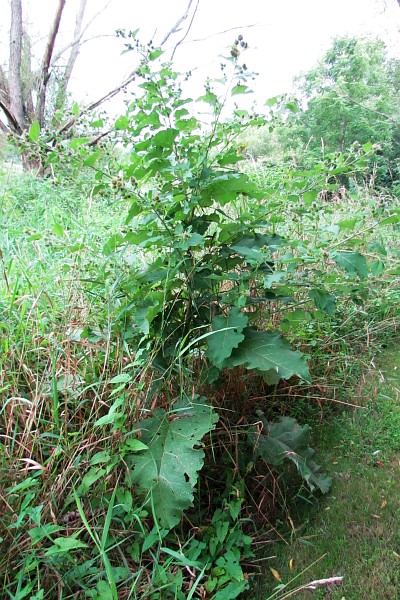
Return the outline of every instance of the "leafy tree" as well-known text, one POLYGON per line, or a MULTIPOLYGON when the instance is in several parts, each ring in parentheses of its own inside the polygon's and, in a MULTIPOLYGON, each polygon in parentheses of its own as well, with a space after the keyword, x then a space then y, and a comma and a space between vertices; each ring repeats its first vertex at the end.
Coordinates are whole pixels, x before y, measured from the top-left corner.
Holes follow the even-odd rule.
POLYGON ((306 154, 311 160, 327 153, 342 152, 356 142, 363 144, 371 142, 379 146, 379 178, 381 182, 397 178, 397 162, 399 158, 396 141, 399 129, 397 118, 399 106, 398 95, 400 82, 398 61, 388 59, 384 41, 348 37, 335 39, 332 46, 315 68, 297 78, 297 86, 302 98, 298 112, 289 115, 285 124, 280 130, 280 141, 286 149, 297 148, 297 156, 306 154))

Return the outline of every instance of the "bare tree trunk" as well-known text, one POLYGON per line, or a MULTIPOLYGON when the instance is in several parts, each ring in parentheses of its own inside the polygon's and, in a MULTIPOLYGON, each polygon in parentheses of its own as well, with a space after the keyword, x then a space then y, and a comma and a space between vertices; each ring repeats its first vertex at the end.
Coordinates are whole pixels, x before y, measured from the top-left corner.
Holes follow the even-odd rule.
POLYGON ((32 92, 33 92, 35 79, 32 70, 32 56, 31 41, 28 33, 24 29, 23 34, 22 63, 21 76, 22 95, 23 99, 24 109, 27 121, 31 123, 34 117, 35 111, 32 92))
MULTIPOLYGON (((65 102, 67 89, 80 49, 80 45, 78 41, 77 43, 73 44, 64 74, 58 88, 56 102, 56 109, 61 109, 65 102)), ((86 10, 87 0, 81 0, 79 10, 76 17, 74 36, 74 41, 80 38, 85 10, 86 10)))
MULTIPOLYGON (((11 122, 12 127, 17 133, 21 133, 26 125, 26 121, 24 112, 22 95, 21 72, 22 48, 22 5, 21 0, 11 0, 11 18, 9 60, 9 105, 8 109, 14 119, 11 122)), ((9 114, 6 113, 8 120, 10 121, 9 114)))
POLYGON ((51 60, 54 49, 54 46, 66 0, 59 0, 57 10, 53 21, 43 59, 39 81, 39 87, 37 99, 36 112, 35 116, 40 125, 42 126, 44 122, 44 116, 47 86, 50 74, 49 73, 51 60))

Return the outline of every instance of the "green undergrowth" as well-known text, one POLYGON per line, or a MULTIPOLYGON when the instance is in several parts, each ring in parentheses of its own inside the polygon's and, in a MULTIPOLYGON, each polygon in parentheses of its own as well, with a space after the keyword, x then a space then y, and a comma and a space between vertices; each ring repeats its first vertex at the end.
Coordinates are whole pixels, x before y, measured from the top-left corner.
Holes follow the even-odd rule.
MULTIPOLYGON (((309 599, 311 592, 316 599, 359 600, 366 598, 399 599, 400 579, 400 503, 400 354, 396 346, 384 352, 370 368, 368 381, 364 385, 364 395, 359 408, 345 411, 337 416, 314 425, 319 450, 325 458, 324 465, 333 478, 331 493, 322 500, 313 500, 311 504, 304 498, 298 498, 290 508, 290 527, 284 536, 285 542, 275 546, 265 563, 266 579, 251 597, 258 600, 292 598, 309 599), (312 581, 338 576, 344 577, 340 585, 325 585, 313 592, 303 588, 312 581)), ((352 402, 356 402, 359 389, 356 385, 353 390, 352 402)))

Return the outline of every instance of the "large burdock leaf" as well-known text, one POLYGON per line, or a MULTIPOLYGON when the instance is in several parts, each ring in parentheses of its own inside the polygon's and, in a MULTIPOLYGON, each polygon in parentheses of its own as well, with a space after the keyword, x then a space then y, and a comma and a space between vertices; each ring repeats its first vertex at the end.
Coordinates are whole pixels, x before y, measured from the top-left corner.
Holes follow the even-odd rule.
POLYGON ((248 318, 235 307, 230 310, 229 315, 223 316, 217 316, 212 319, 212 329, 213 333, 207 339, 208 348, 206 354, 207 357, 215 367, 221 367, 223 361, 231 356, 233 349, 237 347, 244 339, 242 332, 247 324, 248 318))
POLYGON ((327 493, 331 485, 331 478, 321 471, 320 466, 313 461, 314 450, 309 446, 311 429, 308 425, 301 426, 293 417, 282 417, 279 422, 272 424, 268 423, 261 410, 256 412, 261 419, 264 426, 261 434, 254 431, 249 433, 249 441, 253 444, 255 455, 262 458, 269 464, 280 465, 286 460, 292 461, 296 466, 299 473, 308 485, 311 491, 318 489, 323 493, 327 493))
POLYGON ((369 272, 368 266, 366 260, 364 256, 358 252, 351 252, 344 251, 340 252, 334 252, 331 256, 334 261, 341 267, 345 269, 347 273, 358 276, 363 278, 368 276, 369 272))
POLYGON ((310 375, 306 361, 301 352, 292 350, 291 346, 279 332, 264 332, 258 331, 252 328, 243 329, 244 339, 237 348, 233 350, 231 355, 223 364, 224 367, 233 367, 242 365, 249 369, 255 369, 264 372, 271 384, 282 378, 287 380, 295 374, 306 381, 310 381, 310 375))
POLYGON ((195 484, 204 460, 204 452, 200 446, 202 437, 216 427, 218 416, 202 397, 195 397, 195 401, 185 398, 174 406, 174 410, 168 413, 163 410, 157 411, 153 417, 143 420, 140 424, 141 441, 148 446, 147 450, 126 457, 127 463, 131 470, 131 481, 145 494, 148 505, 153 507, 154 513, 160 526, 168 530, 179 524, 183 511, 192 505, 195 484))

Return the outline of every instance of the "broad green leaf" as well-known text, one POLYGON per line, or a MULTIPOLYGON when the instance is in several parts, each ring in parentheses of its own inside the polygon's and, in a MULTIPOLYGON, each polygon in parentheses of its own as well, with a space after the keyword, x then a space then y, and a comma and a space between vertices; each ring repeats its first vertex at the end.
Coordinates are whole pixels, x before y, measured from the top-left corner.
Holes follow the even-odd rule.
POLYGON ((301 352, 292 350, 290 345, 280 333, 276 332, 264 332, 258 331, 252 328, 247 328, 243 330, 245 338, 236 349, 233 350, 231 357, 226 360, 223 365, 225 367, 233 367, 242 365, 249 369, 256 369, 263 372, 267 372, 272 371, 280 379, 288 379, 294 375, 296 375, 309 382, 311 381, 310 375, 306 361, 301 352))
POLYGON ((240 84, 236 84, 232 89, 231 94, 233 96, 241 94, 249 94, 253 93, 252 90, 249 89, 248 86, 240 84))
POLYGON ((309 312, 300 309, 296 309, 285 314, 284 321, 288 323, 291 327, 295 327, 303 324, 312 320, 312 318, 309 312))
MULTIPOLYGON (((233 581, 244 581, 244 576, 243 571, 240 565, 240 553, 237 547, 226 551, 223 555, 218 557, 216 561, 216 565, 221 566, 230 577, 233 581)), ((229 523, 227 523, 227 524, 229 528, 229 523)))
POLYGON ((268 289, 272 287, 274 283, 280 283, 281 280, 288 274, 284 271, 279 270, 274 272, 269 275, 266 276, 264 280, 264 287, 268 289))
POLYGON ((79 116, 79 105, 75 102, 72 107, 71 109, 71 113, 75 116, 79 116))
POLYGON ((99 468, 91 468, 86 474, 83 478, 81 483, 78 489, 78 494, 85 494, 95 482, 99 479, 106 473, 106 469, 102 468, 98 469, 99 468))
POLYGON ((102 127, 104 123, 102 119, 98 119, 89 123, 90 126, 96 128, 102 127))
POLYGON ((128 373, 122 373, 110 379, 109 383, 113 384, 128 383, 132 380, 132 376, 128 373))
POLYGON ((211 180, 209 185, 202 190, 201 198, 207 198, 212 202, 213 200, 223 205, 230 201, 234 200, 238 194, 243 194, 247 196, 259 199, 263 199, 263 193, 259 188, 256 183, 252 182, 247 175, 239 173, 224 173, 216 176, 211 180))
POLYGON ((385 263, 381 260, 375 260, 370 263, 370 265, 371 273, 375 275, 381 275, 385 270, 385 263))
POLYGON ((199 234, 195 232, 190 235, 188 239, 185 239, 176 246, 180 248, 183 250, 187 250, 192 247, 195 247, 200 245, 203 246, 205 242, 204 238, 199 234))
POLYGON ((331 254, 332 259, 341 267, 345 269, 348 273, 357 275, 363 278, 368 276, 369 271, 367 263, 365 257, 358 252, 351 252, 343 251, 341 252, 335 252, 331 254))
POLYGON ((188 119, 181 119, 176 121, 176 127, 182 132, 190 132, 199 127, 199 122, 193 117, 192 117, 188 119))
POLYGON ((50 556, 54 554, 63 553, 69 552, 69 551, 77 549, 87 548, 89 546, 73 537, 60 537, 55 539, 54 540, 54 545, 49 548, 45 553, 46 556, 50 556))
POLYGON ((40 134, 40 126, 38 121, 34 121, 30 127, 28 136, 31 141, 36 142, 38 141, 40 134))
POLYGON ((312 202, 316 200, 318 196, 319 192, 318 190, 310 190, 312 191, 308 191, 303 194, 303 199, 306 206, 310 206, 312 202))
POLYGON ((109 452, 104 450, 98 452, 90 459, 90 463, 92 466, 100 464, 105 464, 109 462, 111 458, 111 456, 109 452))
POLYGON ((64 237, 65 233, 63 226, 59 223, 55 221, 52 228, 53 232, 57 237, 62 238, 64 237))
POLYGON ((341 230, 348 230, 353 231, 355 227, 360 221, 359 217, 353 217, 355 218, 344 219, 338 222, 337 224, 341 230))
POLYGON ((198 447, 204 435, 215 428, 218 417, 211 407, 206 405, 203 398, 197 397, 193 403, 186 397, 176 406, 175 410, 167 414, 164 410, 157 411, 154 416, 140 422, 141 441, 150 447, 139 454, 126 455, 125 459, 131 470, 131 482, 138 486, 147 499, 148 505, 153 507, 158 522, 161 527, 169 530, 179 523, 183 511, 192 505, 195 484, 204 459, 204 451, 198 447))
POLYGON ((209 104, 212 106, 216 106, 218 103, 218 98, 215 93, 211 92, 212 91, 207 91, 206 94, 198 98, 197 97, 197 101, 204 102, 209 104))
POLYGON ((125 441, 123 447, 126 452, 138 452, 149 449, 148 448, 148 446, 138 439, 132 438, 125 441))
POLYGON ((114 235, 104 244, 102 252, 104 256, 109 256, 113 254, 117 249, 119 247, 125 242, 125 238, 119 233, 118 233, 114 235))
POLYGON ((93 166, 97 160, 101 155, 101 152, 99 151, 95 151, 87 157, 83 163, 84 166, 93 166))
POLYGON ((148 57, 150 61, 153 61, 160 57, 163 53, 163 50, 159 49, 155 49, 155 50, 149 53, 148 57))
POLYGON ((297 469, 312 491, 317 488, 323 493, 327 493, 331 485, 331 478, 321 472, 320 468, 312 459, 315 451, 309 446, 311 429, 308 425, 300 426, 296 419, 289 417, 282 417, 279 422, 272 424, 268 423, 261 410, 256 412, 263 422, 264 426, 261 436, 258 431, 249 433, 249 440, 254 446, 254 454, 264 459, 267 463, 275 465, 281 465, 286 459, 290 460, 296 465, 297 469))
POLYGON ((139 331, 145 335, 148 335, 150 331, 150 326, 155 317, 162 312, 163 308, 164 294, 161 292, 153 292, 142 304, 137 306, 134 313, 135 322, 139 331))
POLYGON ((57 532, 63 529, 63 527, 52 523, 48 523, 28 530, 28 533, 31 538, 33 544, 37 543, 44 538, 48 538, 52 534, 57 532))
POLYGON ((240 581, 231 581, 224 587, 220 589, 212 596, 213 600, 233 600, 239 596, 243 592, 249 588, 249 584, 247 580, 240 581))
POLYGON ((367 246, 368 250, 375 252, 382 255, 383 256, 387 256, 387 252, 386 248, 379 242, 375 241, 370 243, 367 246))
POLYGON ((400 219, 400 214, 395 214, 393 215, 392 215, 383 219, 383 220, 379 222, 379 226, 384 226, 390 224, 399 223, 400 219))
POLYGON ((293 113, 297 113, 299 111, 299 107, 297 103, 292 101, 291 102, 287 102, 285 106, 289 111, 293 113))
POLYGON ((115 123, 115 126, 114 126, 116 130, 126 130, 129 126, 129 119, 127 116, 123 115, 121 115, 117 120, 115 123))
POLYGON ((70 141, 70 145, 71 149, 75 150, 81 146, 89 142, 90 140, 91 139, 87 137, 83 137, 81 138, 74 138, 70 141))
POLYGON ((153 146, 160 147, 164 149, 170 149, 179 133, 178 129, 169 128, 155 134, 151 139, 151 143, 153 146))
POLYGON ((116 410, 124 405, 125 400, 123 395, 122 395, 116 399, 109 409, 108 413, 94 422, 93 427, 103 426, 111 423, 115 423, 117 421, 123 416, 123 412, 116 410))
POLYGON ((315 305, 317 309, 323 310, 327 314, 334 314, 336 307, 336 298, 335 296, 324 291, 320 289, 314 289, 310 290, 309 294, 310 298, 314 300, 315 305))
POLYGON ((238 347, 239 343, 244 340, 243 329, 246 327, 248 320, 247 316, 242 313, 236 308, 232 308, 227 316, 217 316, 212 319, 212 330, 214 333, 207 338, 207 342, 208 348, 206 354, 210 361, 216 366, 221 366, 222 362, 231 356, 233 349, 238 347))

